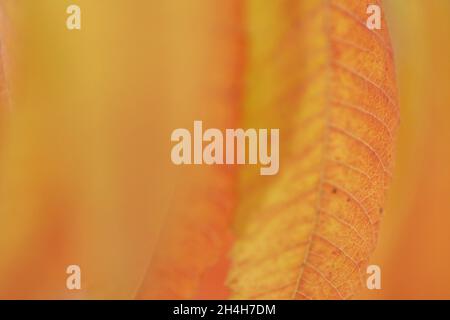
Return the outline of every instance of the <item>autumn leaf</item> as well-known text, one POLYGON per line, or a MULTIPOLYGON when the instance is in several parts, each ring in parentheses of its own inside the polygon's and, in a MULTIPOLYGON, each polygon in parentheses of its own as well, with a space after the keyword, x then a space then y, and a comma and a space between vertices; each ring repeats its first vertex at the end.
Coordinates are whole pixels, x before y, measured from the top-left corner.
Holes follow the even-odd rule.
POLYGON ((392 174, 392 158, 395 134, 399 118, 392 52, 385 20, 381 31, 370 31, 365 27, 366 7, 374 1, 277 1, 265 2, 249 0, 246 21, 249 37, 249 57, 245 101, 245 125, 251 127, 280 127, 282 141, 281 168, 279 176, 261 183, 251 170, 241 173, 237 224, 237 240, 232 253, 232 264, 228 281, 233 293, 231 298, 258 299, 346 299, 351 297, 361 288, 369 258, 375 247, 384 204, 384 194, 392 174))

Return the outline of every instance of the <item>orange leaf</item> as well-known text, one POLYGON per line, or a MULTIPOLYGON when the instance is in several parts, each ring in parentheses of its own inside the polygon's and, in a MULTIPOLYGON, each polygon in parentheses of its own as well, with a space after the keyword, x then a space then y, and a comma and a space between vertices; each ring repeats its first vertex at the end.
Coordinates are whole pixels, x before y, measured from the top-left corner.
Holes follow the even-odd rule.
POLYGON ((280 173, 261 182, 259 177, 249 170, 242 172, 240 183, 240 200, 236 225, 237 241, 232 252, 232 265, 228 280, 233 293, 232 298, 290 299, 345 299, 354 295, 365 281, 366 268, 370 256, 375 247, 384 203, 384 195, 391 176, 394 139, 399 119, 392 53, 385 20, 381 31, 370 31, 365 26, 367 6, 375 1, 262 1, 250 0, 248 7, 247 22, 250 54, 244 108, 247 127, 279 127, 281 135, 280 173))

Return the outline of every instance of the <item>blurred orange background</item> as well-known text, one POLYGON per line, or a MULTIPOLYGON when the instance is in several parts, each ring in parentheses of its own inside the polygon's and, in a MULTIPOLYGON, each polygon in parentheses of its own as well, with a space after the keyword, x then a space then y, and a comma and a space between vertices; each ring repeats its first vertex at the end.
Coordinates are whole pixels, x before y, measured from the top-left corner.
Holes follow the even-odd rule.
POLYGON ((447 40, 450 36, 450 2, 444 0, 414 1, 386 0, 385 5, 394 48, 400 97, 401 121, 393 186, 388 193, 389 203, 383 221, 377 251, 371 262, 381 266, 383 274, 382 290, 364 293, 363 298, 406 299, 450 299, 450 203, 448 196, 450 189, 450 128, 448 121, 450 114, 450 46, 447 40))
MULTIPOLYGON (((202 278, 199 292, 190 292, 190 282, 201 277, 195 264, 179 266, 174 270, 165 268, 176 263, 167 257, 178 246, 170 241, 184 244, 190 249, 185 253, 202 262, 205 253, 228 250, 233 237, 227 229, 237 196, 232 192, 234 169, 200 171, 194 168, 182 172, 170 167, 168 138, 173 128, 190 127, 194 118, 206 119, 211 127, 224 128, 233 127, 243 115, 229 105, 240 105, 242 84, 239 76, 245 67, 245 53, 239 1, 164 1, 139 1, 139 5, 124 0, 17 0, 0 0, 2 75, 8 79, 0 100, 0 298, 117 298, 154 297, 144 284, 156 281, 159 275, 194 270, 194 277, 181 284, 176 278, 159 290, 171 297, 173 286, 198 298, 225 298, 229 292, 223 285, 228 262, 225 255, 215 256, 219 261, 208 274, 202 278), (196 217, 183 207, 192 201, 182 190, 200 188, 198 197, 208 196, 216 200, 201 209, 211 213, 204 219, 224 236, 224 241, 217 240, 206 230, 200 230, 196 239, 186 238, 181 230, 194 226, 196 217), (79 262, 90 276, 80 292, 68 294, 65 287, 67 265, 79 262), (74 2, 83 8, 83 30, 71 33, 65 27, 65 9, 74 2), (180 226, 163 218, 170 202, 174 204, 174 221, 188 221, 180 226), (149 256, 157 261, 155 270, 147 271, 149 256), (168 239, 163 247, 155 245, 165 235, 168 239), (213 215, 220 210, 227 212, 224 216, 213 215)), ((357 299, 450 299, 450 101, 450 2, 446 0, 385 0, 383 14, 387 15, 395 55, 401 114, 393 183, 388 193, 389 202, 384 214, 378 245, 371 262, 382 269, 382 290, 363 290, 357 299)))

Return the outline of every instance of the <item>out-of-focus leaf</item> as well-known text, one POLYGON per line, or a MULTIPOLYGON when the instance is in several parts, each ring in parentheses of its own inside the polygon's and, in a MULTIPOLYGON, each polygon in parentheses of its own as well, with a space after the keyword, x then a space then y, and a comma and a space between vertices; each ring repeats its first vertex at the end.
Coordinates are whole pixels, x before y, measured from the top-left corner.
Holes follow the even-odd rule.
MULTIPOLYGON (((172 100, 163 101, 165 105, 172 105, 175 112, 174 128, 187 128, 192 130, 193 120, 202 120, 205 127, 224 129, 238 126, 240 95, 242 88, 243 34, 241 26, 241 2, 236 0, 228 1, 214 1, 206 0, 182 2, 175 0, 165 1, 168 44, 168 58, 167 63, 169 74, 167 85, 172 100)), ((215 264, 225 248, 226 238, 229 238, 230 220, 235 201, 234 190, 235 173, 233 167, 219 166, 182 166, 174 169, 176 179, 172 201, 166 214, 159 238, 151 257, 147 274, 138 293, 137 298, 192 298, 198 290, 202 275, 215 264)))

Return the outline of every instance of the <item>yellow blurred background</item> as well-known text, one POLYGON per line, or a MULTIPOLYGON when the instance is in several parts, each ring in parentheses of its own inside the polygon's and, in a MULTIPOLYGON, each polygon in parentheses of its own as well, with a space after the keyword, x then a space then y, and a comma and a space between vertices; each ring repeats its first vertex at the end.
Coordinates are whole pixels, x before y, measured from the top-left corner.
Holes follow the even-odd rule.
POLYGON ((240 53, 242 33, 238 27, 239 12, 236 0, 223 3, 204 0, 190 2, 168 1, 82 0, 1 0, 2 60, 7 68, 2 74, 7 80, 2 86, 1 116, 0 193, 0 298, 44 299, 49 298, 140 298, 173 297, 174 289, 184 295, 192 294, 191 283, 197 281, 199 274, 222 242, 214 239, 216 231, 225 233, 228 218, 232 172, 225 170, 188 168, 182 170, 175 168, 170 161, 170 133, 175 128, 192 126, 193 119, 201 119, 218 128, 233 127, 236 102, 239 98, 240 53), (82 290, 70 293, 66 287, 66 267, 72 264, 80 265, 82 272, 82 290), (66 28, 67 8, 72 3, 81 7, 81 30, 70 31, 66 28), (202 225, 198 224, 196 212, 207 212, 202 217, 202 225), (192 274, 184 283, 176 275, 192 274), (170 201, 171 217, 165 218, 170 201), (212 199, 209 204, 196 199, 212 199), (174 256, 185 262, 174 261, 174 256))

